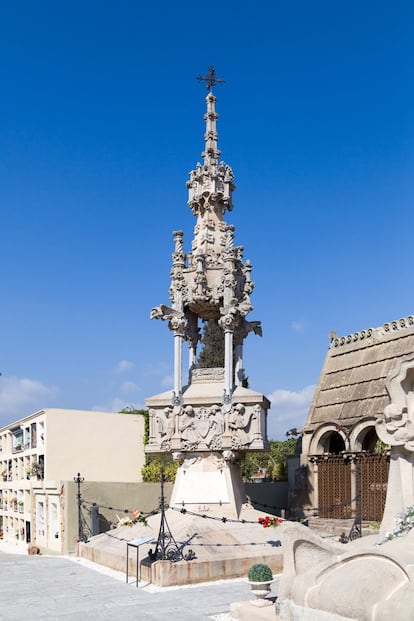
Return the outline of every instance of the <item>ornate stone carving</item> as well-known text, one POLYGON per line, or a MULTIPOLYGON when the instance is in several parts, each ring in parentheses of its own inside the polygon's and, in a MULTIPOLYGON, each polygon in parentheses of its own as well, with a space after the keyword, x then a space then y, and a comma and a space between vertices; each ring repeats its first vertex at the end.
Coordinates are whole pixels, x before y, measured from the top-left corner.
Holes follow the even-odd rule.
POLYGON ((382 327, 373 329, 372 327, 365 330, 344 336, 337 336, 335 332, 330 333, 329 337, 331 341, 330 348, 338 347, 364 340, 365 339, 373 337, 379 332, 388 334, 409 328, 414 326, 414 316, 410 315, 410 316, 389 322, 384 323, 382 327))
POLYGON ((224 382, 224 368, 197 368, 192 370, 191 375, 191 382, 195 383, 224 382))
POLYGON ((219 159, 216 123, 218 116, 215 109, 216 98, 210 92, 206 99, 207 107, 204 158, 190 173, 188 188, 188 204, 196 218, 190 253, 184 253, 183 232, 179 230, 173 232, 174 244, 170 277, 170 307, 163 304, 152 309, 151 318, 165 320, 174 334, 174 385, 171 393, 148 399, 150 409, 150 440, 146 450, 152 452, 172 451, 183 454, 194 452, 217 452, 267 448, 266 423, 267 401, 262 395, 257 397, 261 404, 253 403, 252 390, 246 404, 234 402, 234 394, 243 384, 243 341, 251 332, 262 335, 260 321, 250 322, 245 319, 252 309, 251 296, 254 286, 251 276, 252 267, 250 261, 243 262, 243 246, 235 246, 235 227, 226 223, 224 218, 226 211, 232 209, 232 194, 235 188, 232 168, 219 159), (199 321, 218 322, 223 331, 218 338, 223 338, 224 369, 197 369, 200 334, 199 321), (189 386, 183 386, 183 344, 189 345, 189 386), (201 384, 217 384, 202 387, 201 384), (166 408, 166 403, 175 406, 166 408))
POLYGON ((253 415, 253 411, 251 410, 246 411, 245 405, 238 403, 233 406, 228 419, 228 427, 231 434, 231 442, 232 448, 237 449, 249 446, 253 438, 250 436, 249 431, 250 421, 253 415))
POLYGON ((262 440, 261 415, 262 409, 259 404, 246 406, 241 403, 231 404, 217 404, 195 407, 188 405, 162 408, 158 409, 154 408, 150 409, 150 434, 149 449, 164 451, 174 450, 182 452, 213 451, 244 450, 256 442, 262 440))
POLYGON ((384 327, 384 332, 388 332, 395 331, 409 327, 412 327, 414 324, 414 316, 410 315, 410 316, 384 324, 383 329, 384 327))
POLYGON ((181 440, 181 446, 182 450, 192 450, 198 447, 198 434, 196 430, 196 419, 194 410, 192 406, 185 406, 179 416, 178 430, 181 440))
POLYGON ((377 434, 382 441, 392 446, 401 446, 410 452, 414 451, 414 356, 409 356, 402 359, 395 370, 389 377, 385 383, 391 399, 391 403, 385 407, 383 416, 378 418, 376 424, 377 434))
POLYGON ((223 451, 223 458, 225 462, 230 462, 234 461, 236 457, 236 453, 234 451, 230 450, 227 450, 223 451))
POLYGON ((156 424, 155 430, 156 436, 158 435, 160 447, 165 450, 170 450, 171 446, 171 440, 174 435, 175 431, 175 416, 174 412, 173 407, 169 406, 164 408, 163 410, 157 411, 155 420, 156 424))
POLYGON ((183 313, 175 310, 163 304, 153 308, 151 312, 151 319, 160 319, 164 321, 168 321, 169 328, 173 331, 178 333, 184 337, 187 325, 187 321, 183 313))
POLYGON ((234 331, 237 319, 238 311, 236 306, 228 306, 228 307, 220 309, 221 316, 218 322, 224 331, 234 331))

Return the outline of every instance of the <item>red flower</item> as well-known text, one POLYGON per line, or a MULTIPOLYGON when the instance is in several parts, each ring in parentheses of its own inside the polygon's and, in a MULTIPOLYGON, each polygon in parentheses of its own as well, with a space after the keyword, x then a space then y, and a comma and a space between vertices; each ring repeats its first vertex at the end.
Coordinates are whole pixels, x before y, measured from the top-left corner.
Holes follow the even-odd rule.
POLYGON ((261 517, 258 518, 258 522, 265 528, 271 527, 275 527, 279 526, 282 522, 282 519, 276 516, 266 516, 264 517, 265 518, 261 517))

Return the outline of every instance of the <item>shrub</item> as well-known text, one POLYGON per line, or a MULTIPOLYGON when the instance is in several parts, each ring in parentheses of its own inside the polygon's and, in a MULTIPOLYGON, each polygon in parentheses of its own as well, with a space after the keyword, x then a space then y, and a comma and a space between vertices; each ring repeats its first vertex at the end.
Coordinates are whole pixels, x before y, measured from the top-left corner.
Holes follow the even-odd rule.
POLYGON ((260 563, 251 566, 248 572, 248 580, 252 582, 268 582, 273 580, 273 575, 272 571, 268 565, 260 563))

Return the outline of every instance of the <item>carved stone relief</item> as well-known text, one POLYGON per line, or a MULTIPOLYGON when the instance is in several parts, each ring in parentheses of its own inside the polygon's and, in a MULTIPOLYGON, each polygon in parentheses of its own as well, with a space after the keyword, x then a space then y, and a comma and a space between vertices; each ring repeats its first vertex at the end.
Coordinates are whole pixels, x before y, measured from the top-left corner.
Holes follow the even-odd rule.
POLYGON ((261 437, 261 414, 262 410, 259 404, 246 406, 241 403, 225 404, 215 404, 207 406, 194 407, 190 405, 180 406, 170 406, 158 409, 152 408, 149 413, 150 417, 150 433, 149 450, 188 452, 203 451, 225 451, 229 459, 232 457, 231 450, 247 450, 251 444, 261 437))

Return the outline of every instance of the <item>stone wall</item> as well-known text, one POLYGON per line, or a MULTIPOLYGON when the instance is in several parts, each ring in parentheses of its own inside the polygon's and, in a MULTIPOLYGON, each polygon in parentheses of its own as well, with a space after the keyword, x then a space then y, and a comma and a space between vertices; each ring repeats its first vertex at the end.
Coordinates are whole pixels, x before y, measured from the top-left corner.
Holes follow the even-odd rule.
POLYGON ((259 510, 263 510, 263 513, 268 513, 280 515, 281 510, 286 510, 288 506, 288 482, 284 481, 277 481, 275 482, 251 483, 244 483, 246 494, 255 508, 259 510), (278 508, 273 510, 273 507, 278 508))

